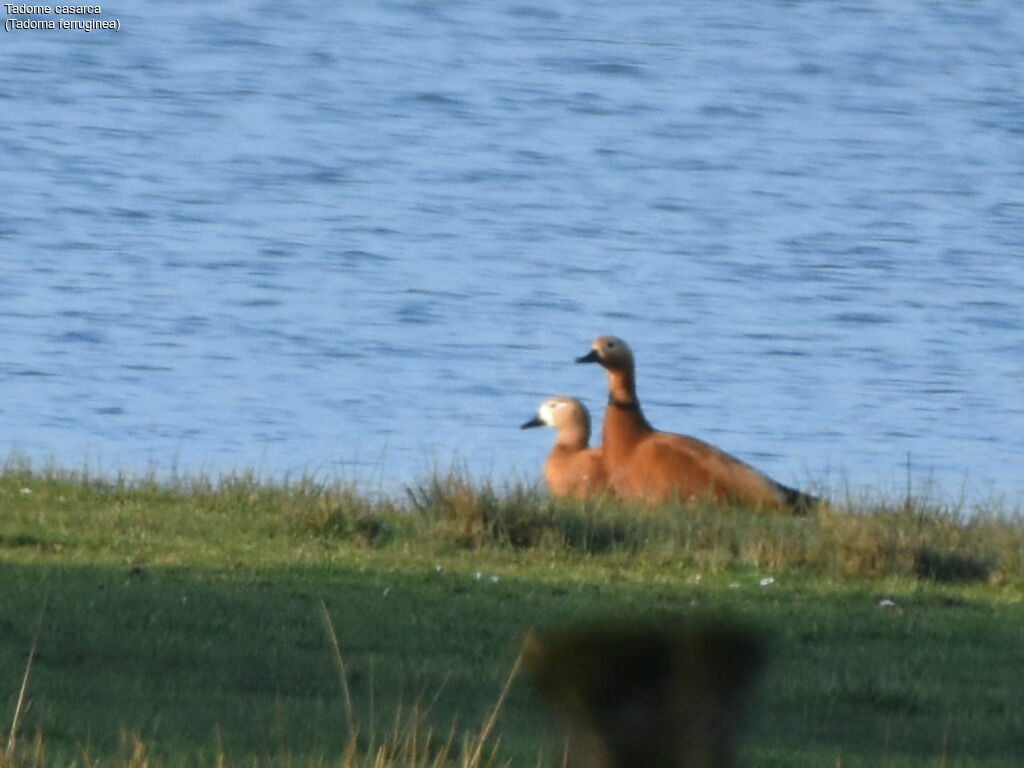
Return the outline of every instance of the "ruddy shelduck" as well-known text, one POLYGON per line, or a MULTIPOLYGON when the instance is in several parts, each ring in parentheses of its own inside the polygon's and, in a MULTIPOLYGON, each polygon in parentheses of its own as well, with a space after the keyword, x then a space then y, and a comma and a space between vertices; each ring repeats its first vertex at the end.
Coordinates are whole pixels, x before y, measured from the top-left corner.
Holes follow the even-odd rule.
POLYGON ((634 357, 630 348, 622 339, 612 336, 600 336, 593 343, 590 353, 576 359, 578 363, 599 363, 607 370, 609 397, 603 428, 603 455, 613 492, 620 498, 659 503, 675 498, 685 501, 700 498, 711 498, 724 503, 737 503, 753 507, 779 509, 787 507, 802 510, 817 502, 814 498, 776 482, 735 457, 694 437, 658 431, 652 427, 643 414, 636 392, 634 357))
POLYGON ((608 478, 604 463, 601 447, 590 448, 591 423, 590 414, 581 401, 573 397, 557 396, 546 399, 540 406, 536 417, 522 425, 522 429, 543 426, 551 426, 557 430, 555 443, 545 463, 545 478, 550 491, 554 496, 569 496, 581 499, 608 491, 608 478))

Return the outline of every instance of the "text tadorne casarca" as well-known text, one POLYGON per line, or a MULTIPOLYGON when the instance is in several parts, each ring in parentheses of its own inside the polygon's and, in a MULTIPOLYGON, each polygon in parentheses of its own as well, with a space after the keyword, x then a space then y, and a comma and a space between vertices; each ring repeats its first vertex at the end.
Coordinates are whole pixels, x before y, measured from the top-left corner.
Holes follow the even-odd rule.
POLYGON ((11 15, 48 15, 53 14, 76 15, 102 15, 102 9, 101 5, 39 5, 4 3, 4 10, 11 15))

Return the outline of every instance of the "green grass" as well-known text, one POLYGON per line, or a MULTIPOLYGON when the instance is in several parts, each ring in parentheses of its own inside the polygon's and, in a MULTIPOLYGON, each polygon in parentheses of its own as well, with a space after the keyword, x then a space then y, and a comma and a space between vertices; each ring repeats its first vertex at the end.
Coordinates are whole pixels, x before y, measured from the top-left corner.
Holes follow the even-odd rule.
MULTIPOLYGON (((363 492, 358 486, 304 479, 276 483, 244 476, 222 479, 104 478, 10 463, 0 474, 0 732, 6 745, 30 651, 37 643, 13 753, 0 756, 0 766, 355 765, 465 765, 511 671, 526 630, 610 617, 668 622, 682 616, 724 615, 754 628, 768 646, 768 663, 753 700, 744 759, 751 766, 1012 766, 1024 752, 1024 523, 1017 508, 970 510, 918 498, 844 500, 805 518, 710 507, 646 510, 601 503, 555 502, 530 487, 496 487, 441 473, 392 498, 363 492), (352 703, 352 731, 320 600, 334 625, 352 703)), ((559 765, 549 714, 523 679, 514 683, 486 752, 499 765, 559 765)))

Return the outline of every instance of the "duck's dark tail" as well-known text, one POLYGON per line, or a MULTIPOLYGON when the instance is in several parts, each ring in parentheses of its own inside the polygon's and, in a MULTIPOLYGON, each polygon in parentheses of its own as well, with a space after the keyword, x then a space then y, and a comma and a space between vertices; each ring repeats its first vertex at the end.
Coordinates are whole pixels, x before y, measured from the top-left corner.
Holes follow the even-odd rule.
POLYGON ((789 487, 779 483, 775 483, 783 495, 787 505, 796 513, 805 514, 817 508, 821 503, 821 499, 817 497, 789 487))

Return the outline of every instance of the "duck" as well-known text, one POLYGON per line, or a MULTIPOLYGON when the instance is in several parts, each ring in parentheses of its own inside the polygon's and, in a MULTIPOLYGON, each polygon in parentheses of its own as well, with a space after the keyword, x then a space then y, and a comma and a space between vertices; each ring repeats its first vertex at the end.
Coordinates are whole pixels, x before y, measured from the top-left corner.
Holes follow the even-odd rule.
POLYGON ((535 417, 521 425, 521 429, 550 426, 557 430, 555 443, 545 463, 545 480, 552 495, 581 499, 605 493, 608 489, 608 479, 601 447, 590 447, 591 421, 589 411, 578 398, 565 396, 553 396, 542 402, 535 417))
POLYGON ((696 437, 660 431, 654 428, 645 417, 637 396, 634 355, 628 344, 617 336, 603 335, 594 340, 588 353, 576 359, 576 363, 598 363, 607 371, 609 393, 602 433, 602 450, 612 492, 619 498, 657 505, 673 499, 687 501, 704 498, 721 503, 732 503, 761 509, 805 511, 818 502, 816 498, 777 482, 734 456, 696 437))

